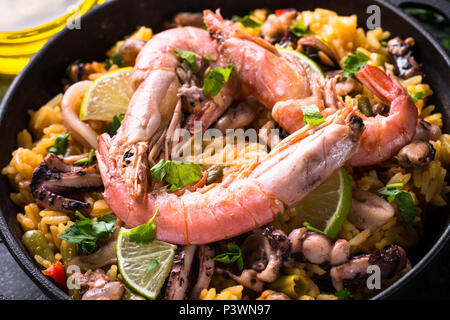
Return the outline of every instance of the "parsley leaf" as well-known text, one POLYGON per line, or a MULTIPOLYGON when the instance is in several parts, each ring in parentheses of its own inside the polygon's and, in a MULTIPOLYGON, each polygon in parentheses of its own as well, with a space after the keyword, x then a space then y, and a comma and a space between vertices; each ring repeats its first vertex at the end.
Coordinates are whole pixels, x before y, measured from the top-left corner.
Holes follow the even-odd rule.
POLYGON ((354 76, 360 69, 361 68, 367 64, 370 59, 368 56, 367 56, 362 52, 358 50, 357 49, 354 55, 348 55, 344 62, 344 68, 343 72, 341 72, 342 77, 343 75, 343 80, 344 80, 350 77, 354 77, 354 76))
POLYGON ((308 104, 310 105, 303 106, 301 107, 303 114, 303 121, 305 125, 307 124, 318 125, 324 122, 326 120, 325 119, 320 112, 319 109, 316 104, 308 104))
POLYGON ((80 64, 81 60, 79 59, 76 60, 66 67, 66 75, 70 75, 72 68, 72 67, 77 65, 80 64))
POLYGON ((203 57, 213 62, 214 62, 217 60, 211 56, 212 55, 206 54, 204 55, 203 56, 203 57))
POLYGON ((115 54, 111 57, 112 58, 105 61, 105 69, 108 70, 110 69, 112 65, 116 65, 120 68, 125 67, 125 63, 123 59, 122 54, 119 52, 115 54))
POLYGON ((411 100, 415 103, 424 97, 425 93, 424 91, 421 91, 416 93, 410 94, 411 100))
POLYGON ((308 222, 305 221, 303 224, 303 226, 307 228, 310 231, 318 233, 325 234, 324 232, 314 227, 308 222))
POLYGON ((238 267, 239 271, 243 271, 243 261, 242 252, 238 245, 232 244, 228 244, 228 252, 220 254, 214 257, 214 260, 220 262, 224 263, 229 264, 236 262, 238 267))
POLYGON ((298 37, 302 37, 307 35, 312 34, 312 32, 309 28, 309 27, 304 25, 301 21, 300 21, 293 25, 292 25, 289 27, 292 33, 298 37))
POLYGON ((224 83, 227 82, 232 72, 233 66, 229 66, 225 69, 217 68, 211 68, 211 69, 204 81, 203 90, 204 94, 208 94, 212 97, 216 96, 222 88, 224 83))
POLYGON ((99 217, 96 222, 92 221, 91 219, 87 218, 80 212, 76 210, 75 216, 79 219, 71 227, 58 237, 70 243, 77 243, 81 251, 85 253, 90 254, 99 248, 99 239, 106 239, 114 232, 116 228, 115 226, 116 218, 114 214, 109 214, 99 217))
POLYGON ((164 178, 167 183, 171 184, 169 190, 173 191, 184 186, 196 183, 198 181, 203 177, 200 166, 192 162, 186 161, 166 161, 162 159, 155 165, 150 169, 152 177, 158 180, 163 180, 164 178))
POLYGON ((414 204, 414 201, 410 193, 399 189, 403 187, 402 183, 393 184, 387 185, 385 187, 378 190, 378 193, 383 196, 384 199, 390 203, 395 200, 399 211, 399 213, 405 223, 410 224, 412 223, 414 219, 417 215, 417 209, 414 204))
POLYGON ((155 213, 151 219, 146 223, 142 225, 136 227, 132 229, 125 233, 125 235, 129 236, 130 240, 137 243, 141 243, 146 244, 154 241, 155 237, 155 232, 156 226, 153 222, 159 212, 159 208, 157 208, 155 213))
POLYGON ((112 122, 108 123, 108 125, 105 131, 106 132, 112 137, 116 135, 117 134, 117 130, 120 128, 122 120, 124 119, 125 114, 123 113, 114 116, 112 122))
POLYGON ((336 297, 337 295, 338 300, 350 300, 352 299, 352 295, 350 291, 347 289, 343 289, 341 290, 337 290, 335 293, 336 297))
POLYGON ((57 137, 53 146, 49 147, 46 149, 47 153, 53 153, 57 155, 64 155, 67 149, 68 145, 68 139, 70 134, 71 133, 67 132, 63 135, 61 135, 57 137))
POLYGON ((241 23, 244 27, 249 28, 256 29, 261 27, 262 25, 263 24, 253 19, 248 15, 247 15, 243 17, 235 16, 233 16, 233 21, 241 23))
POLYGON ((198 70, 196 62, 196 55, 194 52, 188 51, 178 50, 174 50, 181 58, 187 62, 189 66, 192 71, 197 72, 198 70))
POLYGON ((151 258, 148 264, 146 269, 145 273, 147 276, 149 272, 153 269, 159 266, 160 265, 159 261, 154 258, 151 258))
POLYGON ((78 160, 73 163, 73 165, 77 166, 80 165, 84 165, 89 166, 91 165, 93 161, 94 149, 91 149, 89 153, 88 157, 78 160))

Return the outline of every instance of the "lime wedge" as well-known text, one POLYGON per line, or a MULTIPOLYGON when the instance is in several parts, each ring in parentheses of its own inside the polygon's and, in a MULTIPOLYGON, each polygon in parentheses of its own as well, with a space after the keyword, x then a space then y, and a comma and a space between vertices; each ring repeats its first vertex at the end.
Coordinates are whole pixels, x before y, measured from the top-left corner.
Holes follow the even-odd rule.
POLYGON ((282 54, 288 55, 296 60, 298 60, 305 68, 309 79, 311 78, 314 73, 316 73, 320 74, 321 78, 325 79, 324 73, 318 65, 318 64, 304 54, 292 49, 284 48, 280 48, 279 51, 282 54))
POLYGON ((149 299, 155 299, 158 295, 172 267, 175 253, 177 246, 172 244, 156 240, 146 244, 133 242, 129 239, 128 235, 129 229, 121 228, 117 241, 116 252, 119 270, 126 284, 137 293, 149 299), (153 267, 149 268, 150 261, 157 260, 157 263, 153 263, 153 267))
POLYGON ((110 73, 104 75, 95 80, 88 90, 82 102, 80 110, 80 120, 91 120, 112 121, 114 116, 126 112, 131 98, 133 94, 133 90, 129 82, 129 78, 132 70, 131 66, 130 68, 122 68, 110 73))
POLYGON ((333 238, 336 237, 344 222, 350 209, 352 197, 351 186, 347 172, 342 167, 331 175, 326 181, 298 203, 295 208, 304 222, 308 222, 314 227, 322 231, 327 235, 333 238))

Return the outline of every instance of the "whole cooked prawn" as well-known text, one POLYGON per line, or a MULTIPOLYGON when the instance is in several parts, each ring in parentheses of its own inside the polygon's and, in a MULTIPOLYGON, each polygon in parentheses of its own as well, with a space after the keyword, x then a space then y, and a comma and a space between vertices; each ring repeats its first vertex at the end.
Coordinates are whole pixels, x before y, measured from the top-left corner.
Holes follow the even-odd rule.
POLYGON ((391 107, 388 117, 378 115, 374 117, 367 117, 360 115, 364 120, 366 129, 361 138, 361 143, 360 150, 350 159, 349 164, 352 166, 364 166, 373 165, 389 159, 399 152, 399 150, 411 141, 415 134, 418 116, 417 108, 408 93, 393 75, 388 75, 378 68, 370 65, 366 65, 360 69, 356 76, 359 80, 385 104, 391 107))
POLYGON ((104 197, 113 212, 130 228, 147 222, 158 207, 159 213, 155 219, 157 239, 177 244, 203 244, 233 237, 273 221, 279 212, 283 212, 286 206, 292 206, 318 186, 338 168, 342 166, 358 149, 360 136, 365 128, 359 117, 351 116, 352 108, 347 108, 328 118, 326 122, 317 128, 307 125, 282 141, 272 150, 264 160, 246 165, 226 176, 223 182, 203 187, 191 192, 187 190, 180 194, 168 192, 165 186, 135 197, 127 193, 127 185, 121 174, 121 167, 110 154, 111 138, 106 133, 100 137, 97 158, 105 189, 104 197))
MULTIPOLYGON (((182 63, 175 50, 189 51, 194 53, 200 57, 207 56, 217 61, 218 55, 215 43, 210 37, 207 31, 198 28, 186 27, 167 30, 158 34, 151 39, 140 52, 131 75, 131 83, 136 90, 130 102, 127 112, 120 128, 110 143, 111 150, 109 150, 127 185, 127 192, 136 197, 146 192, 148 163, 153 164, 158 157, 162 148, 167 145, 167 139, 180 124, 182 119, 182 101, 179 93, 182 86, 177 71, 182 63)), ((233 88, 234 82, 230 79, 214 99, 207 99, 202 108, 195 115, 194 120, 202 121, 205 126, 213 123, 228 107, 234 99, 233 94, 238 91, 233 88)), ((218 66, 221 62, 211 62, 212 66, 218 66)))
MULTIPOLYGON (((214 13, 209 10, 204 10, 204 21, 211 35, 217 40, 220 54, 227 62, 232 64, 239 80, 256 99, 272 111, 272 116, 287 132, 292 133, 299 129, 303 126, 303 115, 301 107, 310 104, 316 104, 323 113, 329 115, 338 109, 328 103, 332 100, 323 100, 321 84, 319 77, 313 77, 309 82, 305 69, 301 63, 286 55, 281 55, 274 46, 265 40, 251 36, 235 27, 233 23, 222 18, 219 12, 214 13)), ((325 84, 325 91, 335 80, 327 79, 330 84, 325 84)))

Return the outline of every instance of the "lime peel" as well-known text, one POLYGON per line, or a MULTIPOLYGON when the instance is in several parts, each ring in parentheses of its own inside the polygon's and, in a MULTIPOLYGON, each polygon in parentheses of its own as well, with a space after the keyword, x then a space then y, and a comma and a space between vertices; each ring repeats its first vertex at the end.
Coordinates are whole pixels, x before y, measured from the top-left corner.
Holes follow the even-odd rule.
POLYGON ((352 195, 350 179, 344 168, 338 168, 326 181, 298 203, 295 208, 302 220, 313 227, 322 231, 328 236, 335 238, 339 232, 346 219, 351 206, 352 195))
POLYGON ((118 236, 116 248, 116 253, 118 261, 118 266, 120 273, 128 287, 138 294, 150 299, 156 299, 165 281, 171 270, 177 246, 166 242, 155 240, 146 244, 138 243, 131 241, 127 235, 130 229, 121 228, 118 236), (158 264, 149 269, 149 261, 153 259, 157 260, 158 264))
POLYGON ((114 116, 122 113, 126 113, 129 103, 133 94, 133 90, 129 82, 129 78, 132 70, 131 66, 126 68, 121 68, 112 72, 106 73, 94 81, 88 89, 83 99, 80 109, 80 120, 89 120, 112 121, 114 116))

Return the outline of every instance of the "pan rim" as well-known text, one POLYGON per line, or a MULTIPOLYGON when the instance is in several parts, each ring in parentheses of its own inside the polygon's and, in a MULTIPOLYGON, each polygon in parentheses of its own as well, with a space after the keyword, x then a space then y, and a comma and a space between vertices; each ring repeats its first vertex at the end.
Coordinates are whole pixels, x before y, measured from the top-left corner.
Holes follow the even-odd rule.
MULTIPOLYGON (((61 300, 67 300, 71 298, 53 282, 48 277, 44 276, 36 264, 20 246, 13 235, 9 227, 1 208, 0 211, 0 236, 11 254, 18 264, 38 287, 50 298, 61 300)), ((403 276, 392 285, 370 299, 372 300, 382 300, 387 299, 403 287, 407 286, 423 272, 441 251, 450 240, 450 224, 447 225, 442 233, 424 256, 403 276)), ((35 61, 39 61, 49 48, 50 48, 70 31, 66 27, 47 42, 40 51, 33 56, 25 67, 13 81, 5 95, 0 106, 0 123, 6 120, 4 117, 7 108, 10 104, 22 83, 34 65, 35 61)), ((394 5, 380 0, 371 0, 378 5, 390 11, 398 16, 408 23, 410 27, 414 29, 427 39, 427 40, 443 59, 447 65, 447 69, 450 70, 450 58, 442 47, 438 44, 437 40, 416 21, 394 5)), ((87 19, 108 7, 113 6, 123 0, 111 0, 92 9, 81 17, 81 23, 87 19)))

